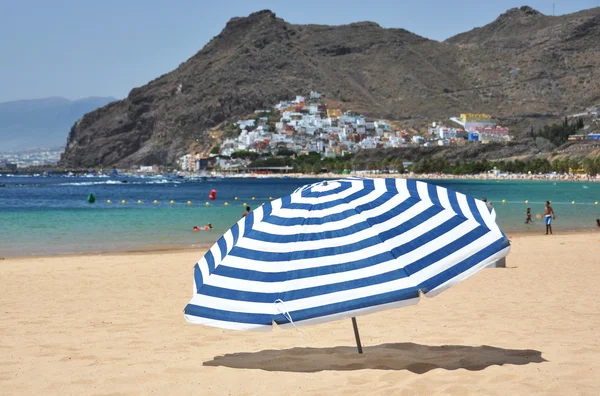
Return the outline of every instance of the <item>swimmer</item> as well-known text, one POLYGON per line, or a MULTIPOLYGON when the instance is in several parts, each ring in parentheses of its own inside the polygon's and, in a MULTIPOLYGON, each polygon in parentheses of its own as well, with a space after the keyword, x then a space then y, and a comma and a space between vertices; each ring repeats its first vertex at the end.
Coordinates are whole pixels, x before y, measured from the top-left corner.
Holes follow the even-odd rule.
POLYGON ((202 229, 201 229, 197 226, 194 226, 193 229, 194 232, 198 232, 199 230, 212 230, 213 228, 212 224, 211 223, 207 223, 209 224, 203 226, 202 229))
POLYGON ((526 215, 525 225, 526 224, 533 223, 532 218, 531 212, 531 208, 527 208, 526 215))
POLYGON ((248 205, 246 208, 246 211, 243 213, 242 218, 247 216, 250 213, 251 209, 248 205))
POLYGON ((598 219, 596 219, 596 224, 599 229, 600 227, 600 218, 598 219))
POLYGON ((489 209, 492 209, 493 207, 492 203, 488 201, 486 197, 484 197, 480 200, 483 201, 487 205, 489 209))

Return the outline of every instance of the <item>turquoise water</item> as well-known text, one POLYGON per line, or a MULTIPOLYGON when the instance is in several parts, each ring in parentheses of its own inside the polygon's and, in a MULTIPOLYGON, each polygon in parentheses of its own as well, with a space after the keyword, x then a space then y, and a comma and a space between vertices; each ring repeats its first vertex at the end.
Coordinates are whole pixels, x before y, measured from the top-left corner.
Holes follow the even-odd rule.
MULTIPOLYGON (((161 178, 146 179, 50 178, 10 178, 2 175, 0 182, 0 223, 2 235, 0 239, 0 257, 14 256, 138 250, 173 247, 194 247, 213 242, 239 219, 246 203, 253 207, 290 193, 301 185, 318 181, 314 179, 227 179, 192 182, 161 178), (214 230, 193 233, 193 225, 202 226, 210 221, 214 230), (208 195, 213 188, 217 190, 217 197, 207 208, 208 195), (94 193, 97 199, 96 203, 90 205, 86 200, 88 193, 94 193)), ((555 232, 596 230, 595 219, 600 217, 600 206, 593 204, 600 199, 600 183, 549 182, 545 181, 500 181, 439 180, 430 182, 479 198, 486 197, 496 208, 498 223, 505 232, 544 232, 543 221, 535 219, 535 214, 543 211, 545 200, 551 200, 557 217, 553 225, 555 232), (526 207, 531 207, 535 224, 524 225, 526 207)))
POLYGON ((545 200, 550 200, 557 217, 552 226, 558 231, 575 231, 596 230, 595 219, 600 218, 600 206, 594 203, 600 200, 600 183, 536 181, 475 181, 467 180, 453 181, 440 180, 433 183, 479 198, 486 197, 493 205, 496 211, 498 224, 507 232, 545 232, 543 221, 535 219, 535 214, 544 212, 545 200), (527 207, 531 208, 532 216, 535 224, 531 225, 524 224, 527 207))

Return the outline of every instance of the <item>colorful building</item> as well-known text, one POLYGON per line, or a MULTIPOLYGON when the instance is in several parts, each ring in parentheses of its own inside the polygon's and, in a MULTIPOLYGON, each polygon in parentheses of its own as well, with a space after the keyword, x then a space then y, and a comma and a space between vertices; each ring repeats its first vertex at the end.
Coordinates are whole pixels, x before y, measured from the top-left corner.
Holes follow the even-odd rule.
POLYGON ((342 116, 342 111, 339 109, 327 109, 326 111, 328 119, 329 118, 338 118, 342 116))

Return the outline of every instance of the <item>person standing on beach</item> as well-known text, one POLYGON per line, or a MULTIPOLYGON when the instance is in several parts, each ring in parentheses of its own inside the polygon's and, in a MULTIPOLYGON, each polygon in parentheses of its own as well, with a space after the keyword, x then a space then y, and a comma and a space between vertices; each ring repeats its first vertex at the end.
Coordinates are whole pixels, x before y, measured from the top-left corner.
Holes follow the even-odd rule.
POLYGON ((250 213, 251 209, 248 205, 246 208, 246 211, 243 213, 242 218, 247 216, 250 213))
POLYGON ((550 201, 546 201, 544 216, 545 216, 546 232, 545 236, 546 235, 548 235, 548 231, 551 235, 552 234, 552 230, 551 223, 554 218, 555 220, 555 214, 551 206, 550 205, 550 201))

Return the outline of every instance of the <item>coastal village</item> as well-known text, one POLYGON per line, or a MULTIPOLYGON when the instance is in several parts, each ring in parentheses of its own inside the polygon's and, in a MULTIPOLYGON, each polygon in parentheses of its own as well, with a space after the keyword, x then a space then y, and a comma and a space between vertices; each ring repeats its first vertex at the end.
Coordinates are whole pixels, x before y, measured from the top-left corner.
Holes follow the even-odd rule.
MULTIPOLYGON (((224 139, 219 149, 212 152, 212 156, 221 169, 232 169, 246 166, 250 160, 241 158, 230 158, 237 152, 249 152, 261 155, 284 152, 295 156, 317 153, 323 158, 337 157, 355 153, 360 149, 393 148, 416 146, 428 147, 460 145, 472 143, 485 144, 490 142, 507 141, 511 139, 508 128, 497 125, 492 119, 490 115, 466 113, 449 119, 449 126, 439 122, 432 122, 424 133, 412 128, 398 129, 389 121, 377 119, 370 119, 352 111, 343 111, 338 108, 329 108, 320 93, 312 91, 308 97, 298 96, 294 99, 281 101, 271 109, 257 109, 252 117, 238 121, 233 125, 237 136, 224 139)), ((180 158, 179 165, 182 170, 193 171, 205 169, 208 159, 201 154, 189 153, 180 158)))
POLYGON ((54 165, 58 162, 64 149, 62 146, 57 148, 47 148, 33 149, 20 151, 0 153, 0 170, 14 171, 18 168, 39 167, 39 166, 54 165))
MULTIPOLYGON (((221 136, 210 135, 217 140, 210 154, 192 150, 178 159, 176 168, 185 172, 200 172, 217 169, 224 172, 248 171, 253 160, 262 157, 296 157, 304 155, 317 155, 322 159, 331 159, 369 149, 450 146, 458 146, 472 144, 487 144, 491 142, 507 142, 513 139, 508 128, 497 124, 489 114, 464 113, 446 120, 436 120, 418 128, 400 126, 394 121, 370 118, 350 110, 343 110, 336 106, 330 106, 319 92, 312 91, 309 95, 281 101, 270 109, 257 109, 250 116, 228 125, 221 136)), ((0 154, 0 170, 15 171, 19 168, 46 166, 56 164, 63 149, 40 149, 21 152, 0 154)), ((600 132, 569 134, 568 141, 600 140, 600 132)), ((600 114, 600 106, 595 106, 582 113, 568 116, 573 119, 583 116, 597 118, 600 114)), ((134 167, 140 173, 157 173, 161 167, 157 165, 134 167)), ((268 171, 291 171, 291 166, 281 167, 269 167, 268 171)), ((405 161, 404 166, 413 164, 405 161)))

